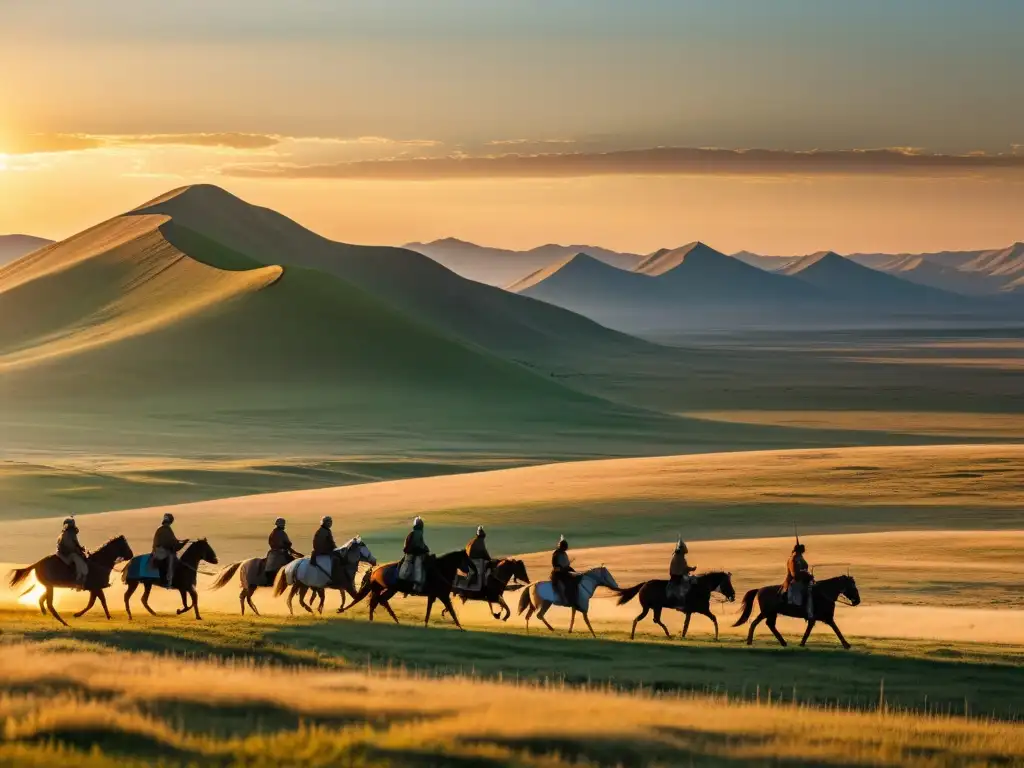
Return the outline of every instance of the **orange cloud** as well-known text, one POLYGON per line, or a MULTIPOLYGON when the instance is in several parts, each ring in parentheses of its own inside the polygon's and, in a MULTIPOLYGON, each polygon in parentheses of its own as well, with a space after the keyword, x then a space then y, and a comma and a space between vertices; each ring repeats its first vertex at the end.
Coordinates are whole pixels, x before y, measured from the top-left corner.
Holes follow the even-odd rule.
POLYGON ((1024 155, 971 153, 966 155, 933 154, 905 148, 863 150, 811 151, 659 147, 646 149, 590 153, 505 154, 486 156, 453 155, 445 157, 355 161, 327 164, 272 163, 228 166, 222 171, 225 175, 248 178, 426 180, 500 178, 562 178, 612 175, 716 175, 787 176, 820 175, 889 175, 917 177, 983 176, 991 173, 1024 171, 1024 155))

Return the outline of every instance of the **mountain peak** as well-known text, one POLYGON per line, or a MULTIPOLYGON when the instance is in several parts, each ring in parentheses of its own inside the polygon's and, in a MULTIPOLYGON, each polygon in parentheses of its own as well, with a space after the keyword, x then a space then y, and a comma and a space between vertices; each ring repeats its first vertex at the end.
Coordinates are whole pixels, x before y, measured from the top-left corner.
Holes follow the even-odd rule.
POLYGON ((636 267, 635 271, 651 276, 658 276, 669 272, 681 266, 687 261, 693 261, 703 263, 729 260, 729 257, 699 241, 694 241, 671 251, 663 249, 647 257, 636 267))

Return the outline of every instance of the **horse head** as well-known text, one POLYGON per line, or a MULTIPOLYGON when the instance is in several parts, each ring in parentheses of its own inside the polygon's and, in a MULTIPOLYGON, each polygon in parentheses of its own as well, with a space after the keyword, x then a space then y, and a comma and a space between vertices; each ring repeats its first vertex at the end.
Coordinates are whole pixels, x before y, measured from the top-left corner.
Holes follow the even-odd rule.
POLYGON ((377 566, 377 560, 372 553, 366 544, 357 536, 356 539, 358 542, 358 562, 366 562, 372 566, 377 566))
POLYGON ((717 577, 717 583, 715 587, 729 602, 735 601, 736 593, 731 581, 731 572, 720 572, 714 575, 717 577))
POLYGON ((511 560, 512 566, 512 574, 515 579, 525 584, 529 584, 530 580, 528 574, 525 564, 522 560, 514 559, 516 560, 511 560))
POLYGON ((120 535, 111 539, 96 551, 93 556, 109 553, 113 558, 112 562, 129 561, 135 556, 125 536, 120 535))
MULTIPOLYGON (((219 563, 215 552, 212 547, 208 542, 206 538, 201 538, 194 541, 190 547, 186 550, 186 554, 192 553, 196 559, 196 562, 201 561, 205 561, 215 565, 219 563)), ((184 553, 181 559, 184 560, 184 553)))
POLYGON ((594 579, 597 585, 606 587, 610 589, 616 590, 620 589, 615 579, 607 568, 603 565, 587 572, 585 575, 589 576, 594 579))
POLYGON ((850 575, 840 576, 841 594, 848 598, 852 606, 856 606, 862 601, 854 578, 850 575))

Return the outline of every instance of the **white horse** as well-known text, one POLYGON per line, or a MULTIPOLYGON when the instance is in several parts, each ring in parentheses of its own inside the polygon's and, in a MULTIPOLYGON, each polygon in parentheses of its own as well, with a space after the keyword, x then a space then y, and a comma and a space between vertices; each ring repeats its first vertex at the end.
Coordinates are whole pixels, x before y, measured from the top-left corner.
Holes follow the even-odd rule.
POLYGON ((332 571, 329 575, 320 567, 312 564, 309 557, 293 560, 279 570, 274 587, 274 596, 281 596, 287 587, 293 587, 287 598, 288 612, 293 613, 292 600, 297 592, 300 597, 300 605, 311 614, 313 609, 305 604, 304 597, 308 588, 321 598, 319 610, 322 614, 324 602, 324 589, 333 588, 342 592, 342 602, 346 593, 355 598, 355 577, 360 565, 365 562, 372 566, 376 565, 377 561, 359 535, 334 550, 332 571))
POLYGON ((568 632, 572 632, 577 610, 581 613, 591 634, 596 637, 588 617, 589 602, 598 587, 605 587, 617 591, 619 587, 615 579, 606 567, 601 566, 584 572, 578 579, 576 605, 570 605, 563 600, 560 593, 550 581, 532 583, 523 592, 519 601, 518 614, 525 614, 527 632, 529 632, 529 622, 534 613, 551 631, 555 631, 545 618, 546 611, 552 606, 570 607, 572 611, 568 632))

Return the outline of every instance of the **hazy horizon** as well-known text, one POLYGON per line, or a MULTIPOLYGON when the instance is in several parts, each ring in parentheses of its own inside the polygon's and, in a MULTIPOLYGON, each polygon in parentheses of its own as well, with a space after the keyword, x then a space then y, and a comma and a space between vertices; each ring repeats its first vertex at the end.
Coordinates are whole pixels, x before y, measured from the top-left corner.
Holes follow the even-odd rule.
POLYGON ((86 7, 73 3, 7 4, 0 13, 0 104, 0 230, 60 239, 180 185, 208 182, 283 213, 334 239, 360 243, 401 243, 451 237, 518 250, 544 243, 586 243, 641 253, 700 239, 722 250, 796 255, 820 250, 909 252, 991 248, 1024 239, 1020 214, 1024 207, 1024 82, 1014 74, 1024 6, 993 1, 982 15, 964 4, 923 2, 823 5, 791 0, 766 5, 742 0, 709 5, 693 2, 514 4, 444 0, 426 9, 408 0, 285 7, 271 2, 205 4, 192 0, 143 9, 124 0, 102 0, 86 7))

